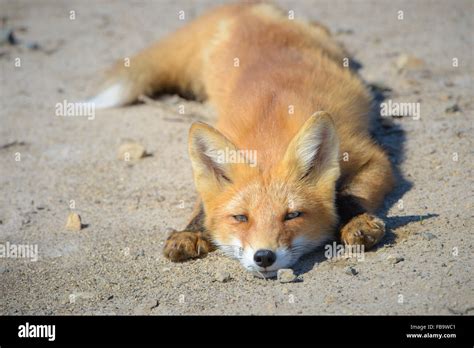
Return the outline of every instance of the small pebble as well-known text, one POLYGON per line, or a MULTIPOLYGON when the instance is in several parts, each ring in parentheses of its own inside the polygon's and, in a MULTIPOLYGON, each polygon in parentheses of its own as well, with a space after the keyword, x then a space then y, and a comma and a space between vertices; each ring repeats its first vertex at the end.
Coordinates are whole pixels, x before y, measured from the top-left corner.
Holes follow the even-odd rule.
POLYGON ((446 108, 445 111, 447 113, 456 113, 461 111, 461 109, 458 104, 455 104, 451 106, 446 108))
POLYGON ((220 282, 225 283, 232 279, 229 273, 225 271, 218 271, 216 274, 215 279, 220 282))
POLYGON ((421 67, 425 64, 424 61, 412 55, 406 54, 400 54, 397 59, 395 63, 396 67, 399 72, 406 69, 416 69, 421 67))
POLYGON ((69 213, 66 224, 66 229, 73 231, 77 231, 81 230, 82 227, 81 218, 79 214, 71 212, 72 213, 69 213))
POLYGON ((134 259, 136 260, 140 257, 144 257, 145 255, 145 251, 142 249, 140 250, 139 251, 135 253, 134 259))
POLYGON ((289 283, 295 281, 296 277, 292 269, 279 269, 277 273, 277 279, 278 279, 280 283, 289 283))
POLYGON ((433 239, 437 238, 436 235, 433 234, 429 232, 423 232, 422 234, 422 238, 429 241, 433 239))
POLYGON ((347 267, 346 269, 345 267, 345 273, 349 275, 357 275, 358 273, 358 272, 355 268, 351 267, 347 267))
POLYGON ((147 309, 152 310, 158 307, 159 307, 160 304, 158 300, 154 299, 148 299, 150 300, 146 300, 144 304, 147 309))
POLYGON ((118 150, 118 159, 125 161, 136 160, 145 157, 146 153, 145 147, 142 145, 138 143, 134 142, 126 142, 121 145, 118 150))
POLYGON ((7 43, 11 45, 15 45, 19 43, 19 42, 16 37, 13 30, 9 29, 1 29, 0 32, 0 44, 4 44, 7 43))
POLYGON ((336 300, 337 299, 333 296, 330 295, 326 297, 324 301, 325 304, 331 304, 335 302, 336 300))
POLYGON ((399 256, 391 255, 390 254, 387 258, 387 262, 388 261, 393 264, 396 264, 400 262, 404 261, 404 258, 399 256))

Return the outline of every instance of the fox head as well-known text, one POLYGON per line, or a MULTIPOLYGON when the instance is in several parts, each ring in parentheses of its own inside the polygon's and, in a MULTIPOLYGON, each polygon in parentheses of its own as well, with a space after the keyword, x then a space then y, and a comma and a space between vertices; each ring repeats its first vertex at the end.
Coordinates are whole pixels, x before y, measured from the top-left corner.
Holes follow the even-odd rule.
POLYGON ((336 182, 340 174, 338 157, 339 149, 337 135, 331 118, 326 112, 318 112, 307 120, 291 140, 283 156, 277 159, 270 170, 259 165, 258 156, 252 156, 238 148, 219 131, 203 123, 194 123, 190 131, 189 140, 189 150, 192 163, 195 185, 203 204, 205 215, 205 227, 210 233, 215 244, 227 254, 238 259, 246 269, 264 277, 273 277, 278 269, 291 267, 303 254, 317 247, 330 237, 337 220, 335 201, 336 182))

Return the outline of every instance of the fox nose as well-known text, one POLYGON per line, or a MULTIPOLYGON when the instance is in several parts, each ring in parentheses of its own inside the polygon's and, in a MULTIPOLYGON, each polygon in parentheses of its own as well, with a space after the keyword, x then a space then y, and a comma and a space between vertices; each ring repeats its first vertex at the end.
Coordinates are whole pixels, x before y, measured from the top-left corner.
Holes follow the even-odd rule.
POLYGON ((263 249, 257 250, 254 255, 254 260, 257 265, 261 267, 267 267, 271 265, 275 262, 276 258, 276 256, 274 252, 270 250, 263 249))

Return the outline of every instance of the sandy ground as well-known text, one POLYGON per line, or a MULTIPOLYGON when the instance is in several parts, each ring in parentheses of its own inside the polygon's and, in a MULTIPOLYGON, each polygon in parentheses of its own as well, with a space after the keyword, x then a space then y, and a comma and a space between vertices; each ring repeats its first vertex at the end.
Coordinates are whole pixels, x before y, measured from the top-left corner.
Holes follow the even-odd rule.
POLYGON ((212 1, 133 1, 131 6, 114 1, 98 1, 94 9, 89 1, 0 1, 1 16, 7 18, 4 28, 13 28, 21 44, 0 46, 1 81, 0 174, 0 243, 38 245, 39 261, 9 257, 0 259, 0 314, 474 314, 473 251, 473 158, 472 151, 474 3, 470 1, 304 1, 280 2, 283 7, 294 10, 296 18, 303 16, 326 23, 361 65, 359 72, 368 83, 377 85, 376 92, 395 102, 419 102, 421 107, 421 119, 405 117, 375 122, 374 133, 390 154, 398 173, 398 186, 379 213, 387 221, 388 233, 378 249, 365 253, 365 260, 327 261, 322 250, 307 256, 295 267, 300 281, 288 284, 254 278, 237 263, 216 252, 203 259, 175 265, 161 256, 162 245, 170 230, 184 228, 196 197, 186 147, 187 133, 192 120, 212 121, 213 113, 209 106, 172 96, 158 99, 156 103, 97 112, 95 118, 55 116, 57 102, 81 100, 89 94, 111 62, 126 57, 185 23, 178 20, 178 11, 185 10, 187 21, 216 3, 212 1), (133 163, 117 160, 117 148, 127 138, 143 144, 151 155, 133 163), (87 227, 77 232, 64 229, 71 199, 87 227), (401 54, 416 57, 412 63, 397 69, 401 54), (221 283, 216 275, 227 271, 232 279, 221 283), (178 114, 178 105, 185 105, 186 115, 178 114), (37 43, 41 49, 27 48, 27 43, 37 43), (15 58, 21 58, 21 66, 15 67, 15 58), (75 20, 69 19, 71 9, 75 11, 75 20), (453 58, 458 58, 458 67, 453 66, 453 58), (403 20, 396 18, 402 10, 403 20))

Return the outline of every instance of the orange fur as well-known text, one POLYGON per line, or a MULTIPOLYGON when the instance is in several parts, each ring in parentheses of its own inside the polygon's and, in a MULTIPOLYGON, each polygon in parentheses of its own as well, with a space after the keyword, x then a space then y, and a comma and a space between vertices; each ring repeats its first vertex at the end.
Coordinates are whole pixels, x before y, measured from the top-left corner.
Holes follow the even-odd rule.
MULTIPOLYGON (((140 95, 170 90, 193 95, 200 99, 208 98, 218 111, 218 120, 215 128, 202 124, 194 124, 190 131, 189 148, 202 215, 200 231, 206 231, 200 238, 226 247, 230 245, 245 250, 291 248, 296 239, 302 237, 311 247, 331 236, 338 222, 336 194, 351 196, 363 212, 374 213, 393 184, 390 162, 385 154, 371 139, 368 131, 369 121, 370 95, 357 75, 342 65, 347 55, 323 26, 290 19, 278 8, 265 3, 222 6, 199 18, 132 59, 130 68, 116 66, 105 86, 121 85, 122 91, 115 101, 115 105, 130 103, 140 95), (254 150, 257 155, 257 164, 216 162, 213 152, 224 150, 254 150), (303 212, 299 218, 285 220, 285 215, 293 211, 303 212), (235 215, 244 215, 249 219, 245 222, 237 221, 235 215), (348 153, 348 161, 340 161, 342 153, 348 153)), ((372 245, 383 236, 383 222, 373 223, 357 214, 351 221, 342 221, 343 241, 364 241, 359 232, 366 233, 367 245, 372 245), (359 233, 350 227, 357 226, 359 233)), ((172 242, 164 248, 167 256, 176 245, 174 234, 172 242)), ((195 257, 195 251, 187 256, 195 257)))

